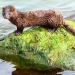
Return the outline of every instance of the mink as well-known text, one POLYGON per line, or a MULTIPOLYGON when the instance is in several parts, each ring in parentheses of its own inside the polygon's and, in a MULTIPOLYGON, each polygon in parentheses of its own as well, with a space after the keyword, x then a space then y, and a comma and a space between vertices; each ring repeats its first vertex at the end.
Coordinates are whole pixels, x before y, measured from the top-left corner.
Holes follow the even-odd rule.
POLYGON ((59 11, 52 9, 41 10, 37 10, 22 12, 18 11, 14 6, 10 5, 6 6, 5 5, 2 9, 2 14, 4 18, 9 20, 12 24, 16 25, 17 29, 14 33, 16 34, 14 35, 18 35, 22 33, 24 28, 27 27, 33 26, 37 26, 48 27, 48 29, 53 29, 51 30, 56 31, 62 24, 66 29, 66 30, 70 32, 74 35, 75 35, 75 29, 74 29, 65 22, 63 17, 59 11))

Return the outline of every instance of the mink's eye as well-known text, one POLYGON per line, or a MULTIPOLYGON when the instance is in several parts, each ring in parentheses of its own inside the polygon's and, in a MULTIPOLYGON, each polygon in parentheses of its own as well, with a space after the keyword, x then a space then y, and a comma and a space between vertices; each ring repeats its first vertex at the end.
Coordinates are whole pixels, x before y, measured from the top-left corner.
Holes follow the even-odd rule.
POLYGON ((8 14, 11 15, 11 13, 8 14))
POLYGON ((12 12, 11 13, 10 11, 9 16, 12 16, 12 12))
POLYGON ((6 13, 3 13, 4 16, 6 13))

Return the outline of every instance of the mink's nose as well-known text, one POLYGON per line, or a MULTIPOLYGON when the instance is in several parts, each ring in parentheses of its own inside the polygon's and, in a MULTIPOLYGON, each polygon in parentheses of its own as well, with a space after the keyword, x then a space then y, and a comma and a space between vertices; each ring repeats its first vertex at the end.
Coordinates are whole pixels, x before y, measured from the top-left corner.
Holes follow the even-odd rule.
POLYGON ((3 17, 6 19, 9 19, 9 14, 7 13, 3 13, 3 17))

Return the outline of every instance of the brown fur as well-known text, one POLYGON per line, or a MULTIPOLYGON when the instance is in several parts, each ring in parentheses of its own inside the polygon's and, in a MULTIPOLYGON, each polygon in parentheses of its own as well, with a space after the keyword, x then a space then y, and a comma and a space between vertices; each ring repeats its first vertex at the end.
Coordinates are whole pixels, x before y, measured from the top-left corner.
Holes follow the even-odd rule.
POLYGON ((60 27, 60 25, 63 25, 66 29, 67 30, 73 34, 74 36, 75 34, 75 30, 67 24, 65 22, 62 15, 56 10, 51 9, 47 10, 39 10, 33 11, 21 12, 17 10, 14 6, 9 5, 4 7, 3 6, 2 14, 5 19, 7 19, 12 23, 17 26, 17 31, 16 29, 15 34, 19 34, 22 33, 23 29, 26 27, 34 26, 38 26, 49 27, 49 28, 55 30, 53 31, 57 30, 58 27, 60 27))

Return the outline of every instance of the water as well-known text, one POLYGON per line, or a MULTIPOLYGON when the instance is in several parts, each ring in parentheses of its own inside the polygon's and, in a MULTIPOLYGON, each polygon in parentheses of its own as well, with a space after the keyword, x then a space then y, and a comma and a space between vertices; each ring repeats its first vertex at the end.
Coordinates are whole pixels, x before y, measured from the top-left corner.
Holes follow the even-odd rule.
POLYGON ((5 61, 0 59, 0 75, 12 75, 12 71, 15 71, 17 69, 13 67, 16 65, 11 64, 13 63, 7 62, 5 61))
MULTIPOLYGON (((20 1, 16 0, 0 0, 0 38, 1 38, 7 35, 17 29, 16 28, 14 25, 13 25, 7 20, 2 17, 2 7, 6 5, 14 5, 18 10, 23 11, 33 10, 42 9, 47 9, 52 8, 56 9, 61 12, 61 13, 65 19, 72 20, 74 20, 75 22, 75 0, 63 0, 65 1, 61 0, 18 0, 20 1)), ((0 75, 57 75, 57 74, 60 75, 75 75, 75 72, 73 71, 67 70, 60 72, 60 70, 56 71, 58 70, 52 70, 52 71, 45 74, 42 73, 44 72, 41 73, 40 71, 32 70, 23 69, 21 70, 22 69, 17 69, 13 68, 13 64, 11 64, 8 62, 3 62, 1 59, 0 62, 0 75), (7 71, 10 69, 10 72, 7 71), (5 67, 6 68, 3 67, 4 65, 5 67), (26 70, 27 74, 25 72, 26 70), (22 71, 23 74, 21 74, 22 71), (20 74, 17 74, 18 73, 20 74)))
POLYGON ((0 75, 75 75, 75 71, 66 70, 64 71, 58 68, 57 69, 49 70, 41 71, 33 69, 25 69, 15 68, 15 65, 10 62, 5 61, 0 59, 0 75))

